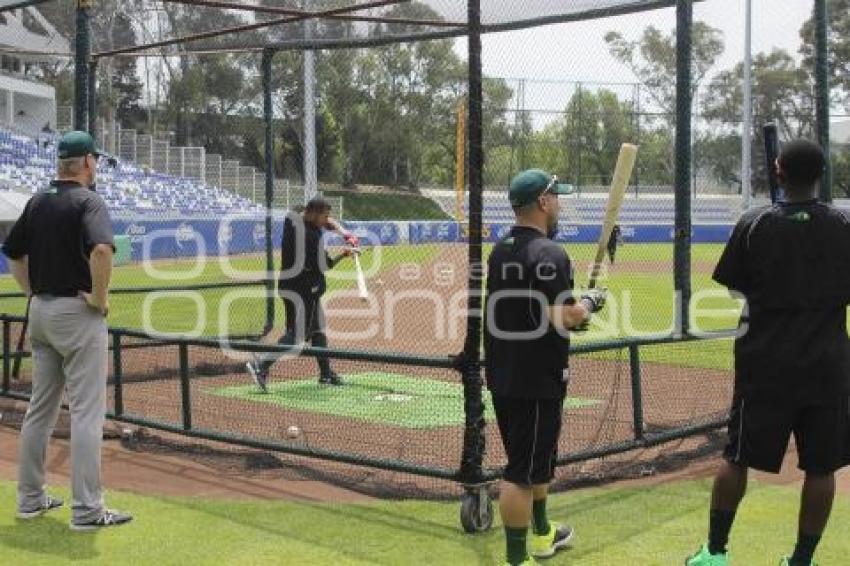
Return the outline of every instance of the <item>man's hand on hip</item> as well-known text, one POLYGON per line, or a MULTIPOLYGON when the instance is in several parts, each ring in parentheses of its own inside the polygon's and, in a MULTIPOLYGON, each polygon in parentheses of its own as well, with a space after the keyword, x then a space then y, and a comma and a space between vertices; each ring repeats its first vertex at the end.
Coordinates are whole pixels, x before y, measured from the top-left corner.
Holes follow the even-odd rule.
POLYGON ((85 300, 88 306, 93 309, 98 311, 104 317, 108 316, 109 306, 108 299, 99 300, 95 298, 93 294, 80 291, 80 297, 85 300))

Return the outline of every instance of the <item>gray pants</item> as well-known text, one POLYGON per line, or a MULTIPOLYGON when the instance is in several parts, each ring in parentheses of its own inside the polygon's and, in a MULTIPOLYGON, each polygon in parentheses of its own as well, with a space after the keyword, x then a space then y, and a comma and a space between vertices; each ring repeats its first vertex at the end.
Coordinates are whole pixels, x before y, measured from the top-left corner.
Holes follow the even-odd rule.
POLYGON ((105 318, 79 298, 53 297, 42 295, 33 298, 30 310, 29 335, 34 365, 31 401, 21 429, 18 498, 19 510, 26 511, 39 507, 45 500, 45 463, 48 441, 58 418, 63 392, 66 388, 71 417, 71 449, 72 509, 74 522, 86 522, 98 519, 104 511, 101 483, 101 449, 106 403, 107 346, 108 340, 105 318))

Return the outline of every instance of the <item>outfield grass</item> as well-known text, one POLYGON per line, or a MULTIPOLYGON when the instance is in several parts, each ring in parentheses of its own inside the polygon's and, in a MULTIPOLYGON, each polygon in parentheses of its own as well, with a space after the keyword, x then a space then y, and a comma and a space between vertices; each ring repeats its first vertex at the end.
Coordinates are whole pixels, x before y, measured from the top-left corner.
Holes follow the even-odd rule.
MULTIPOLYGON (((672 272, 659 271, 666 260, 672 266, 673 246, 668 244, 627 244, 621 248, 608 277, 601 284, 609 287, 609 305, 597 318, 590 332, 575 337, 576 343, 644 334, 665 334, 672 331, 674 309, 672 272)), ((257 334, 266 320, 262 286, 206 290, 193 295, 112 295, 110 325, 133 328, 151 327, 161 332, 190 333, 194 331, 202 335, 257 334), (220 320, 219 313, 223 308, 230 320, 220 320), (142 308, 147 299, 149 309, 142 308)), ((239 272, 234 277, 215 257, 196 270, 193 260, 157 262, 152 267, 161 273, 153 273, 138 264, 115 268, 113 287, 183 286, 262 277, 265 260, 261 255, 228 258, 230 268, 239 272), (172 276, 172 280, 162 280, 162 273, 172 276)), ((689 346, 655 346, 642 349, 643 360, 699 368, 732 369, 731 340, 689 346)), ((700 329, 711 330, 734 328, 740 307, 704 270, 695 270, 692 277, 694 294, 708 290, 714 294, 700 303, 701 309, 712 309, 692 318, 700 329)), ((424 264, 434 259, 442 248, 439 244, 384 247, 379 274, 403 264, 424 264)), ((692 259, 696 267, 714 266, 723 248, 720 244, 698 244, 693 246, 692 259)), ((329 278, 329 291, 354 288, 353 261, 344 261, 333 273, 347 275, 347 279, 329 278)), ((589 263, 595 251, 595 244, 568 244, 566 248, 575 263, 589 263)), ((24 313, 23 299, 0 299, 0 312, 24 313)), ((10 276, 0 277, 0 292, 17 290, 10 276)), ((368 254, 363 257, 364 267, 368 270, 375 256, 368 254)), ((587 273, 576 273, 576 282, 579 286, 586 281, 587 273)), ((282 325, 282 309, 276 306, 276 325, 282 325)), ((600 353, 597 357, 613 357, 617 353, 600 353)), ((485 259, 493 247, 487 244, 484 249, 485 259)))
MULTIPOLYGON (((471 536, 459 532, 457 502, 386 501, 360 504, 325 504, 290 502, 237 502, 148 497, 123 493, 108 493, 109 504, 132 511, 137 519, 129 525, 96 533, 71 533, 67 527, 69 512, 66 508, 29 522, 15 520, 11 511, 15 497, 12 482, 0 482, 0 498, 8 503, 0 517, 0 561, 4 564, 51 565, 71 562, 83 564, 131 564, 138 566, 249 564, 325 565, 494 565, 503 563, 503 537, 499 523, 487 534, 471 536)), ((699 481, 652 486, 588 489, 550 497, 550 517, 567 519, 576 529, 575 547, 545 562, 552 565, 597 566, 617 565, 664 566, 678 564, 704 540, 708 513, 709 481, 699 481)), ((753 484, 737 518, 730 545, 734 564, 774 566, 782 554, 791 552, 795 538, 798 492, 794 489, 753 484)), ((825 566, 843 565, 850 551, 850 539, 843 535, 850 523, 850 499, 839 495, 828 530, 815 557, 825 566)), ((57 491, 67 497, 67 490, 57 491)))
MULTIPOLYGON (((153 329, 163 332, 186 333, 197 329, 201 335, 212 336, 230 334, 256 334, 261 330, 265 321, 265 292, 263 286, 213 289, 184 294, 172 292, 161 294, 111 294, 109 324, 114 327, 139 328, 147 327, 144 305, 149 300, 148 318, 153 329), (231 306, 225 310, 230 319, 219 321, 219 312, 223 304, 231 306), (203 314, 205 319, 198 322, 203 314)), ((148 268, 135 264, 114 268, 112 288, 165 287, 182 287, 194 285, 259 279, 265 276, 265 257, 260 255, 220 258, 210 258, 200 266, 193 260, 158 261, 148 268)), ((408 263, 428 263, 440 250, 435 244, 422 246, 382 247, 379 268, 376 276, 401 264, 408 263)), ((354 262, 346 258, 333 271, 333 276, 328 278, 328 291, 355 288, 354 262)), ((25 307, 24 299, 1 299, 0 312, 23 314, 25 307)), ((19 290, 10 276, 0 276, 0 293, 19 290)), ((363 255, 362 264, 368 273, 376 256, 372 252, 363 255)), ((282 309, 276 304, 276 325, 282 325, 283 319, 282 309)), ((275 254, 275 270, 279 269, 279 253, 275 254)))
MULTIPOLYGON (((609 301, 604 311, 600 313, 587 333, 574 335, 573 342, 578 344, 629 336, 668 334, 674 331, 674 285, 672 269, 673 246, 668 244, 625 244, 619 251, 607 277, 598 284, 609 289, 609 301), (662 271, 664 262, 671 266, 669 271, 662 271)), ((717 263, 724 246, 720 244, 695 244, 692 249, 692 287, 694 297, 705 294, 698 304, 699 310, 690 322, 703 331, 735 329, 740 311, 740 303, 730 297, 724 288, 712 281, 709 271, 717 263)), ((660 345, 641 348, 641 360, 684 367, 732 370, 732 340, 714 340, 697 344, 677 345, 660 345)), ((567 244, 565 248, 574 263, 584 265, 592 262, 596 251, 596 244, 567 244)), ((621 355, 616 351, 591 354, 595 358, 614 359, 621 355)), ((576 271, 575 276, 578 288, 586 283, 588 274, 576 271)), ((488 255, 493 246, 488 246, 484 253, 488 255)))
MULTIPOLYGON (((608 279, 602 282, 610 289, 613 303, 622 304, 625 291, 629 293, 634 314, 634 327, 643 332, 658 332, 670 329, 673 310, 673 286, 672 273, 655 273, 648 270, 654 266, 648 263, 646 271, 634 271, 640 268, 640 262, 658 262, 672 257, 672 246, 661 244, 640 244, 628 246, 619 252, 618 261, 629 265, 621 269, 615 264, 608 279)), ((112 287, 154 287, 181 286, 260 278, 263 274, 265 259, 260 255, 226 257, 230 269, 239 272, 232 276, 217 258, 211 258, 196 270, 195 260, 180 260, 157 262, 149 269, 135 264, 114 268, 112 287)), ((432 245, 387 246, 382 249, 381 271, 387 271, 399 265, 409 263, 423 264, 435 258, 442 246, 432 245)), ((125 307, 138 308, 144 297, 113 295, 111 323, 120 326, 133 326, 133 312, 124 313, 125 307)), ((715 263, 723 246, 718 245, 694 245, 693 260, 715 263)), ((566 246, 575 263, 591 261, 596 246, 581 244, 566 246)), ((693 275, 694 291, 709 289, 722 292, 722 288, 712 282, 707 274, 697 273, 693 275)), ((0 305, 5 312, 23 312, 24 302, 20 299, 2 299, 0 305)), ((0 277, 0 292, 18 291, 17 287, 9 275, 0 277)), ((329 283, 329 290, 353 287, 353 279, 344 281, 331 276, 329 283)), ((333 272, 353 274, 353 261, 343 261, 333 272)), ((712 326, 727 327, 734 322, 735 316, 731 315, 724 320, 714 321, 712 326)), ((723 307, 735 308, 735 302, 730 299, 719 302, 723 307)), ((363 259, 364 268, 368 269, 373 256, 367 253, 363 259)), ((587 274, 576 273, 577 284, 582 285, 587 274)), ((493 246, 484 246, 485 260, 493 246)), ((205 291, 213 301, 217 293, 205 291)), ((180 314, 188 313, 189 309, 184 305, 180 314)), ((276 270, 280 258, 275 254, 276 270)))

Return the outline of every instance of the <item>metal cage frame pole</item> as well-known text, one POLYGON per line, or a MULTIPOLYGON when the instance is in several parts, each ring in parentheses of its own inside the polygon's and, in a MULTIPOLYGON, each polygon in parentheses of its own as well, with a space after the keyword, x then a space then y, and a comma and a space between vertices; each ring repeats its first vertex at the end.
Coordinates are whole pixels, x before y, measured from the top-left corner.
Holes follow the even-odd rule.
POLYGON ((266 320, 263 335, 268 334, 273 327, 275 316, 274 290, 273 223, 272 217, 274 185, 274 150, 272 80, 272 65, 275 51, 271 49, 263 50, 262 59, 262 73, 264 108, 265 134, 265 237, 266 269, 266 320))
POLYGON ((88 122, 87 115, 89 107, 88 93, 89 83, 89 63, 91 55, 91 35, 90 12, 93 5, 93 0, 78 0, 76 12, 75 57, 74 119, 73 124, 75 130, 84 130, 88 128, 88 122))
POLYGON ((692 123, 692 64, 693 52, 692 37, 693 15, 693 0, 677 0, 676 8, 677 16, 677 27, 676 31, 677 43, 676 125, 675 146, 675 209, 674 252, 675 332, 687 335, 690 327, 689 310, 691 295, 691 257, 692 221, 690 216, 691 206, 691 195, 692 147, 691 143, 692 123))
POLYGON ((455 159, 455 220, 460 223, 465 222, 463 205, 465 188, 466 173, 465 169, 466 161, 466 100, 461 96, 457 110, 456 146, 455 159))
POLYGON ((820 185, 819 198, 824 202, 832 202, 832 172, 830 138, 830 97, 828 47, 828 9, 827 0, 814 0, 813 16, 815 27, 815 43, 816 51, 815 74, 816 108, 816 124, 818 141, 824 151, 826 161, 822 179, 820 185))
POLYGON ((96 131, 97 109, 97 60, 92 60, 89 62, 88 75, 88 88, 87 97, 88 111, 87 130, 94 138, 96 131))
POLYGON ((742 193, 743 209, 747 210, 751 207, 752 197, 752 148, 753 114, 752 104, 753 90, 752 67, 752 0, 746 0, 745 31, 745 46, 743 76, 743 111, 741 189, 742 193))
MULTIPOLYGON (((302 55, 303 59, 303 133, 304 137, 303 158, 303 175, 305 190, 305 202, 318 196, 318 174, 316 136, 316 63, 315 50, 305 50, 302 55)), ((307 41, 313 37, 312 21, 304 21, 304 36, 307 41)), ((309 0, 303 0, 303 5, 305 9, 309 7, 309 0)))
POLYGON ((468 38, 468 106, 469 186, 469 275, 467 332, 464 349, 458 369, 461 371, 464 391, 464 405, 465 423, 462 455, 459 475, 462 482, 468 484, 482 483, 483 478, 482 465, 485 448, 484 425, 484 412, 480 357, 480 347, 482 328, 482 287, 483 277, 482 254, 483 154, 482 104, 483 100, 481 46, 481 23, 480 0, 468 0, 469 33, 468 38))

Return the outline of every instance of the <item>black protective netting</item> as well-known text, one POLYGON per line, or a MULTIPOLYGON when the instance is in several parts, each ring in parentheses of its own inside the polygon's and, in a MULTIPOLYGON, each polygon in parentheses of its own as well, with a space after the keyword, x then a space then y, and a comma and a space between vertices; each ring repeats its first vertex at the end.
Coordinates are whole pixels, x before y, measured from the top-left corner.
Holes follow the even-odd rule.
MULTIPOLYGON (((202 1, 168 2, 98 0, 90 15, 95 61, 94 133, 121 162, 116 170, 102 169, 98 185, 131 252, 114 274, 114 286, 132 291, 112 294, 110 325, 182 336, 244 336, 274 342, 284 329, 281 302, 263 288, 268 249, 277 272, 283 219, 318 192, 331 200, 334 215, 375 249, 361 256, 371 301, 358 298, 353 264, 347 259, 330 276, 325 302, 330 347, 373 352, 406 352, 445 360, 462 349, 466 332, 470 202, 467 126, 470 117, 466 33, 465 1, 385 2, 261 1, 249 12, 204 6, 202 1), (271 163, 267 163, 262 61, 265 48, 277 49, 271 61, 271 163), (272 238, 265 232, 266 174, 272 170, 272 238), (141 250, 160 233, 165 242, 147 262, 141 250), (301 11, 334 13, 305 19, 301 11), (212 37, 226 27, 240 30, 212 37)), ((526 167, 543 167, 579 190, 561 199, 560 240, 573 260, 578 285, 586 282, 619 148, 624 141, 641 146, 621 215, 621 246, 603 284, 610 288, 610 303, 587 334, 575 337, 574 343, 674 333, 675 99, 675 14, 669 1, 481 1, 485 33, 574 20, 566 28, 539 27, 526 38, 485 37, 482 119, 484 258, 514 220, 504 192, 512 176, 526 167), (652 18, 640 15, 587 23, 580 20, 652 8, 652 18), (539 68, 532 63, 551 59, 561 65, 539 68)), ((280 361, 271 370, 271 394, 262 397, 245 371, 246 354, 231 357, 216 347, 188 345, 189 390, 183 387, 178 344, 125 336, 121 340, 121 389, 117 392, 112 351, 110 355, 110 407, 133 419, 176 429, 185 426, 184 396, 188 390, 191 428, 293 448, 444 471, 458 468, 463 440, 463 392, 458 372, 410 363, 333 360, 334 368, 348 384, 338 390, 317 385, 319 371, 312 355, 280 361)), ((641 406, 643 433, 652 436, 720 422, 729 400, 732 360, 729 340, 640 347, 641 395, 636 399, 628 348, 576 356, 561 450, 563 458, 623 446, 635 438, 635 407, 641 406)), ((696 225, 691 268, 699 305, 692 320, 703 331, 734 326, 738 306, 709 280, 724 239, 741 210, 740 66, 723 53, 730 38, 697 24, 691 221, 696 225)), ((52 175, 56 133, 72 128, 75 2, 56 0, 1 14, 8 24, 0 38, 5 72, 50 85, 56 94, 54 107, 20 106, 0 129, 0 187, 26 196, 52 175)), ((262 453, 156 431, 137 443, 137 450, 171 450, 225 469, 325 470, 338 481, 401 493, 446 494, 448 483, 395 472, 356 471, 340 464, 311 464, 299 455, 258 456, 262 453)), ((783 115, 785 137, 814 131, 812 84, 803 61, 768 54, 758 59, 756 121, 783 115)), ((672 444, 565 466, 559 482, 634 475, 681 464, 717 446, 717 436, 701 436, 672 444)), ((497 470, 505 458, 488 408, 484 472, 497 470)), ((12 393, 27 394, 31 361, 23 360, 20 379, 9 382, 12 393)), ((763 169, 754 138, 753 187, 763 195, 763 169)), ((2 298, 0 311, 23 314, 23 297, 2 298)), ((838 140, 833 151, 846 162, 848 140, 838 140)), ((13 323, 9 340, 16 345, 21 324, 13 323)), ((327 243, 333 255, 343 242, 336 236, 327 243)), ((802 19, 782 33, 797 35, 802 19)), ((0 118, 10 111, 0 96, 0 118)))
MULTIPOLYGON (((116 375, 116 352, 110 350, 108 408, 138 433, 129 444, 134 450, 181 455, 226 473, 324 479, 367 493, 393 497, 416 496, 443 498, 459 492, 446 480, 418 476, 417 469, 449 475, 457 471, 463 440, 463 393, 455 370, 405 363, 331 360, 334 369, 346 383, 341 387, 319 385, 316 360, 311 356, 281 358, 270 371, 269 393, 262 394, 244 370, 244 361, 252 358, 249 352, 197 345, 186 346, 188 382, 181 377, 179 345, 121 336, 120 375, 116 375), (202 435, 224 435, 236 441, 260 442, 303 453, 273 455, 268 450, 239 448, 207 439, 185 438, 173 433, 184 429, 202 435), (403 467, 405 471, 365 470, 345 464, 311 461, 302 451, 368 465, 380 462, 403 467)), ((575 356, 558 456, 567 463, 579 455, 626 445, 641 431, 647 437, 722 421, 731 391, 731 366, 723 362, 710 369, 693 357, 694 348, 715 356, 728 355, 729 341, 710 341, 699 344, 643 346, 639 388, 635 390, 627 348, 575 356)), ((561 487, 648 475, 678 469, 714 452, 722 445, 722 435, 707 433, 663 445, 563 465, 555 483, 561 487)), ((496 472, 505 460, 489 397, 485 391, 485 473, 496 472)), ((10 400, 2 404, 2 425, 19 427, 26 405, 10 400)), ((31 377, 31 363, 25 357, 18 378, 10 380, 10 392, 27 396, 31 377)), ((69 420, 64 411, 57 427, 57 436, 67 437, 69 420)), ((12 322, 10 335, 14 351, 21 325, 12 322)), ((110 439, 120 434, 121 428, 109 423, 105 432, 110 439)))
MULTIPOLYGON (((184 49, 256 49, 268 46, 282 47, 310 43, 351 47, 359 44, 416 39, 437 35, 441 36, 464 35, 467 19, 467 4, 459 0, 391 1, 354 2, 343 0, 263 0, 238 10, 216 7, 222 5, 240 6, 239 2, 208 2, 204 7, 205 0, 158 1, 144 0, 98 0, 93 10, 95 37, 93 52, 122 49, 230 29, 235 31, 215 38, 202 37, 182 47, 163 46, 175 54, 184 49), (136 34, 121 33, 118 22, 126 18, 133 23, 136 34), (316 24, 305 25, 305 13, 324 18, 316 24), (252 28, 273 21, 274 25, 252 28)), ((540 0, 520 3, 503 0, 483 0, 481 4, 481 20, 485 31, 496 31, 556 22, 586 19, 674 5, 671 0, 540 0)), ((36 3, 49 21, 56 22, 56 30, 46 29, 43 35, 52 37, 73 35, 75 0, 47 0, 36 3)), ((8 0, 0 3, 0 9, 21 4, 20 0, 8 0)), ((60 42, 47 43, 55 52, 68 48, 60 42)))

